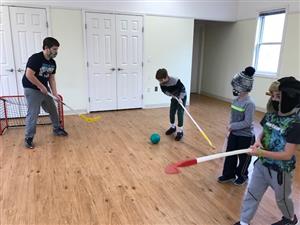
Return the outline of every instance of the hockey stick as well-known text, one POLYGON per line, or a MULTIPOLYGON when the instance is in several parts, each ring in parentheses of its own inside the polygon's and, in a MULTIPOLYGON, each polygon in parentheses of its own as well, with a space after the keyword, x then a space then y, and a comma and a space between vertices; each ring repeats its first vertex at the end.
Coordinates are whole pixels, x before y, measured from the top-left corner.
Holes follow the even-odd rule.
POLYGON ((240 149, 242 150, 238 150, 227 152, 219 153, 201 157, 187 160, 183 161, 179 161, 179 162, 168 165, 165 169, 165 172, 168 174, 176 174, 180 173, 180 169, 179 171, 178 167, 186 167, 190 166, 203 162, 212 160, 229 156, 241 154, 248 153, 252 151, 251 149, 240 149))
POLYGON ((99 116, 93 117, 95 118, 84 116, 86 115, 80 114, 79 114, 73 109, 62 101, 53 95, 49 92, 48 91, 48 95, 51 97, 56 101, 60 102, 69 109, 75 114, 79 115, 80 118, 89 123, 96 122, 99 120, 100 120, 101 117, 99 116))
POLYGON ((211 147, 215 149, 215 147, 212 143, 208 137, 198 124, 196 122, 188 111, 184 106, 179 100, 176 96, 171 96, 174 98, 175 98, 184 110, 186 113, 190 118, 194 124, 198 129, 202 135, 209 144, 211 147))

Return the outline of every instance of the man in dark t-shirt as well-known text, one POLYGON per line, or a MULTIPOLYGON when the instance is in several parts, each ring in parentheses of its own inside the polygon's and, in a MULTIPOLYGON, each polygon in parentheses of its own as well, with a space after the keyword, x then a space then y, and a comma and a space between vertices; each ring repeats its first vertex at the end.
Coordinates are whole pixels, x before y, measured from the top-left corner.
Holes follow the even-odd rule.
POLYGON ((25 123, 26 124, 25 135, 25 145, 27 148, 34 149, 33 140, 34 136, 36 132, 36 125, 41 105, 44 110, 50 114, 50 118, 52 122, 53 126, 53 134, 59 136, 67 136, 68 134, 60 125, 57 110, 53 99, 46 93, 50 92, 50 88, 53 95, 59 98, 56 87, 55 75, 56 71, 56 61, 52 58, 56 57, 59 46, 59 42, 55 39, 51 37, 48 37, 43 40, 43 51, 32 55, 28 60, 26 67, 25 73, 22 79, 22 83, 24 88, 24 92, 28 105, 28 110, 25 123), (49 89, 48 83, 51 84, 49 89))

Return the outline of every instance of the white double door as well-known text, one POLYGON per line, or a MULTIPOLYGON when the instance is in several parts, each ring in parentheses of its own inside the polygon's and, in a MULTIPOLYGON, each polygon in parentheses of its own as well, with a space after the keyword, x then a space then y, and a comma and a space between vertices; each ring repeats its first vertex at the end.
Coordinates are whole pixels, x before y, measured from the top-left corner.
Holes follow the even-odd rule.
POLYGON ((89 88, 89 104, 90 111, 96 111, 122 109, 137 108, 142 107, 142 70, 143 24, 143 20, 142 16, 121 15, 94 13, 86 13, 86 26, 87 48, 89 88))
POLYGON ((35 8, 30 8, 7 6, 0 6, 0 80, 0 96, 23 95, 22 78, 24 74, 27 61, 31 55, 42 50, 42 41, 47 35, 47 18, 45 9, 35 8))

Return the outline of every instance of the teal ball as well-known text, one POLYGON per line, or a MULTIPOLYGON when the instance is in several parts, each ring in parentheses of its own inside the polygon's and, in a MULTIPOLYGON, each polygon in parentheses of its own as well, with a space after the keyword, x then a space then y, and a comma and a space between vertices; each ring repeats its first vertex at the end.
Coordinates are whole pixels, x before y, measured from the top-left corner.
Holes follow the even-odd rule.
POLYGON ((153 133, 150 138, 150 140, 152 144, 156 144, 159 143, 160 139, 160 135, 156 133, 153 133))

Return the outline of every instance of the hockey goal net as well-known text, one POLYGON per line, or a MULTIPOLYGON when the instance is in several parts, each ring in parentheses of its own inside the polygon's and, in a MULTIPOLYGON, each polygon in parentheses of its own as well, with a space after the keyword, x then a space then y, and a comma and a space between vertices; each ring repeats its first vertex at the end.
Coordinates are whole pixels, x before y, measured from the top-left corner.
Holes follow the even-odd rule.
MULTIPOLYGON (((27 112, 27 102, 25 96, 21 95, 19 96, 0 96, 0 135, 2 135, 7 128, 12 127, 16 127, 25 126, 25 120, 27 112)), ((37 123, 39 125, 44 125, 51 124, 51 121, 48 113, 47 113, 41 108, 37 123)), ((55 101, 61 126, 64 127, 64 120, 63 105, 62 103, 58 103, 55 101)), ((60 95, 61 99, 63 98, 60 95)))

